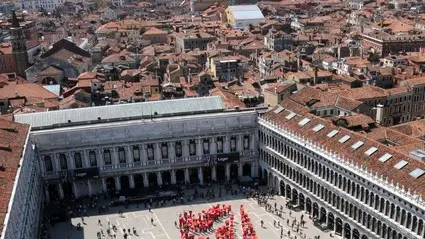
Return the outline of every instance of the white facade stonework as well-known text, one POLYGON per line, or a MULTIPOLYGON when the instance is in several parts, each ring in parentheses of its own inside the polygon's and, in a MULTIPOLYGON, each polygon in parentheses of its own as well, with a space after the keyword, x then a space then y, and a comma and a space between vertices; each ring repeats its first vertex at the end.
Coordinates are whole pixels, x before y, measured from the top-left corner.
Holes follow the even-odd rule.
POLYGON ((45 194, 48 199, 52 196, 53 187, 57 188, 59 199, 71 194, 75 197, 95 194, 108 191, 113 183, 115 191, 127 188, 159 186, 163 184, 189 183, 198 183, 203 184, 206 178, 215 181, 228 180, 242 176, 248 176, 255 177, 258 171, 256 159, 257 146, 256 111, 248 111, 205 114, 187 116, 128 121, 60 128, 47 130, 33 131, 31 136, 39 150, 39 158, 43 173, 43 177, 49 185, 45 190, 45 194), (223 165, 207 166, 206 161, 209 157, 219 154, 239 153, 240 161, 223 165), (72 170, 92 168, 99 168, 99 177, 82 180, 69 180, 68 176, 72 170), (217 174, 220 166, 222 175, 217 174))
POLYGON ((338 156, 338 152, 333 153, 309 140, 296 132, 277 126, 274 122, 264 119, 259 119, 259 149, 261 176, 267 181, 268 185, 276 189, 281 195, 286 196, 290 203, 295 208, 309 212, 321 227, 328 229, 345 238, 351 239, 384 238, 395 239, 425 238, 424 215, 425 209, 424 202, 408 193, 397 186, 392 186, 382 178, 355 164, 338 156))
POLYGON ((9 202, 9 212, 6 216, 5 221, 5 226, 0 236, 1 239, 28 239, 37 238, 38 229, 41 216, 43 198, 43 185, 38 159, 37 161, 36 150, 30 139, 26 141, 24 148, 23 156, 19 164, 20 166, 16 176, 11 198, 9 202))

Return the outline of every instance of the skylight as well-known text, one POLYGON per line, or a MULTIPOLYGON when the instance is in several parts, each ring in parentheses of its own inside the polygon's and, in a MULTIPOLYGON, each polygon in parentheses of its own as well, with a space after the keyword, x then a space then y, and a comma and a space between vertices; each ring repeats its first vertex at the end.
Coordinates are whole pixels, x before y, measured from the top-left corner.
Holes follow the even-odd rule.
POLYGON ((317 124, 319 125, 316 125, 313 129, 314 132, 318 132, 324 128, 325 126, 321 124, 317 124))
POLYGON ((274 111, 275 114, 277 114, 283 111, 285 109, 283 107, 279 105, 277 109, 275 110, 274 111))
POLYGON ((406 166, 408 163, 407 161, 403 160, 400 161, 393 167, 399 170, 406 166))
POLYGON ((331 132, 327 134, 327 137, 331 138, 335 136, 335 135, 339 133, 339 131, 337 130, 332 130, 331 132))
POLYGON ((392 158, 392 155, 388 153, 386 153, 378 159, 380 162, 385 162, 391 158, 392 158))
POLYGON ((310 119, 309 118, 305 118, 299 122, 298 125, 303 126, 310 122, 310 119))
POLYGON ((296 115, 296 113, 292 112, 290 114, 285 117, 285 118, 289 120, 295 117, 296 115))
POLYGON ((367 156, 370 156, 378 150, 378 148, 374 147, 372 147, 368 149, 365 153, 367 156))
POLYGON ((414 178, 418 178, 422 176, 424 173, 425 175, 425 171, 419 168, 417 168, 415 169, 408 174, 414 177, 414 178))
POLYGON ((353 148, 355 150, 362 146, 364 143, 363 141, 357 141, 356 143, 351 146, 351 148, 353 148))
POLYGON ((339 140, 340 143, 344 143, 350 139, 351 137, 348 135, 346 135, 341 138, 339 140))

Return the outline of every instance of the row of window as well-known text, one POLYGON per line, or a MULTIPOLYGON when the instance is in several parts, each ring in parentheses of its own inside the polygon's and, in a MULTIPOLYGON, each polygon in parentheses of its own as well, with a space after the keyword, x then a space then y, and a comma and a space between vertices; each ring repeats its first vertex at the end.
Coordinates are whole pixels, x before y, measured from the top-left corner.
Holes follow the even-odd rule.
MULTIPOLYGON (((398 205, 396 209, 394 204, 389 201, 374 194, 359 184, 332 170, 306 155, 301 153, 282 141, 279 141, 273 137, 268 136, 264 133, 260 131, 260 142, 272 148, 280 154, 298 164, 327 181, 331 184, 339 188, 359 200, 370 206, 376 210, 382 213, 416 233, 418 228, 412 226, 412 214, 404 209, 401 210, 398 205)), ((260 155, 262 160, 266 161, 270 165, 280 170, 284 165, 281 160, 279 160, 262 151, 260 155)), ((371 186, 375 189, 375 184, 371 186)), ((394 195, 392 199, 396 199, 394 195)))
MULTIPOLYGON (((88 155, 88 167, 99 167, 96 153, 93 149, 88 155)), ((66 170, 70 168, 66 155, 62 152, 59 156, 59 166, 60 170, 66 170)), ((156 160, 169 159, 169 149, 167 143, 161 143, 159 147, 161 151, 161 158, 156 160)), ((84 168, 81 152, 74 152, 74 168, 84 168)), ((117 152, 118 154, 118 160, 120 164, 127 164, 126 151, 124 147, 119 147, 117 152)), ((103 165, 112 165, 112 157, 111 152, 108 148, 103 151, 103 165)), ((207 139, 202 139, 202 154, 207 155, 211 153, 211 142, 207 139)), ((215 142, 216 146, 216 153, 224 153, 224 137, 217 137, 215 142)), ((54 171, 53 162, 50 156, 46 155, 44 158, 45 170, 48 172, 54 171)), ((132 146, 131 149, 134 162, 141 162, 140 150, 139 146, 132 146)), ((154 148, 154 144, 147 144, 147 160, 150 161, 155 160, 154 148)), ((183 156, 183 147, 182 142, 179 141, 175 143, 175 157, 179 158, 183 156)), ((196 156, 196 144, 195 140, 189 140, 189 156, 196 156)), ((230 152, 237 152, 237 137, 233 135, 230 139, 230 152)), ((243 137, 243 150, 249 150, 250 146, 250 138, 248 134, 243 137)))

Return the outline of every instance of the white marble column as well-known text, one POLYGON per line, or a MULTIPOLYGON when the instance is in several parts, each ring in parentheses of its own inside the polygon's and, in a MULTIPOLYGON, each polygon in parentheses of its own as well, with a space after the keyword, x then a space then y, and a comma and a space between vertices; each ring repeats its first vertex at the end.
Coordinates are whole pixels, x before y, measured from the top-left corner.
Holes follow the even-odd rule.
POLYGON ((64 193, 63 188, 61 183, 59 183, 58 186, 59 195, 60 199, 64 199, 64 193))
POLYGON ((89 196, 93 195, 93 192, 92 183, 90 179, 86 181, 88 182, 87 183, 89 196))
POLYGON ((157 173, 157 181, 159 186, 163 185, 162 177, 161 172, 157 172, 156 175, 157 173))
POLYGON ((77 198, 79 197, 79 193, 78 186, 76 182, 73 182, 72 185, 73 189, 74 197, 77 198))
POLYGON ((85 168, 90 167, 89 158, 89 151, 87 150, 83 150, 83 160, 82 158, 83 164, 83 168, 85 168))
POLYGON ((203 177, 203 171, 201 166, 199 169, 198 167, 198 176, 200 184, 203 185, 204 180, 203 177))
POLYGON ((135 175, 132 174, 128 175, 129 179, 129 182, 130 188, 135 188, 134 176, 135 175))
POLYGON ((168 149, 168 159, 171 161, 169 162, 174 162, 175 158, 175 142, 169 142, 167 143, 168 149))
POLYGON ((127 162, 128 165, 132 165, 133 161, 132 148, 132 146, 126 146, 125 149, 125 154, 127 162))
POLYGON ((230 164, 226 164, 225 169, 227 170, 225 172, 226 180, 230 180, 230 164))
POLYGON ((203 155, 203 147, 202 142, 203 144, 202 140, 203 141, 202 139, 196 139, 196 156, 198 156, 198 157, 203 155))
POLYGON ((59 154, 55 153, 54 155, 53 153, 53 157, 51 157, 53 167, 53 171, 60 171, 62 170, 60 164, 59 154))
POLYGON ((116 166, 119 165, 118 152, 117 148, 116 147, 112 147, 110 150, 112 162, 112 165, 116 166))
POLYGON ((103 155, 103 150, 101 149, 96 149, 95 151, 96 155, 96 159, 98 167, 101 166, 105 165, 104 164, 103 155))
POLYGON ((184 158, 188 158, 190 156, 189 145, 189 140, 183 140, 182 143, 182 157, 184 158))
POLYGON ((212 180, 215 181, 217 180, 216 171, 216 166, 212 166, 212 180))
POLYGON ((176 172, 177 171, 173 170, 171 172, 171 184, 176 184, 176 172))
POLYGON ((243 152, 244 148, 243 150, 243 136, 244 135, 241 134, 237 135, 236 140, 236 148, 237 152, 243 152))
POLYGON ((154 158, 158 165, 159 164, 160 164, 162 159, 161 150, 161 144, 159 143, 155 143, 154 148, 154 158))
POLYGON ((141 150, 141 156, 140 154, 141 160, 142 163, 146 163, 148 161, 147 150, 147 145, 145 144, 143 144, 139 146, 141 150))
POLYGON ((223 152, 225 153, 229 153, 230 151, 230 137, 229 135, 225 135, 227 136, 223 137, 223 152))
POLYGON ((68 169, 75 169, 75 164, 74 157, 73 153, 69 152, 63 154, 66 156, 68 169))
POLYGON ((185 178, 185 183, 186 183, 190 182, 189 171, 190 170, 186 168, 185 170, 184 168, 185 178))
POLYGON ((143 180, 144 186, 145 188, 149 187, 149 183, 148 174, 147 173, 143 173, 143 180))
POLYGON ((120 179, 117 175, 114 179, 115 179, 115 182, 116 190, 121 190, 121 186, 120 179))
POLYGON ((209 139, 210 145, 209 143, 210 150, 210 154, 217 154, 217 139, 214 137, 210 138, 209 139))

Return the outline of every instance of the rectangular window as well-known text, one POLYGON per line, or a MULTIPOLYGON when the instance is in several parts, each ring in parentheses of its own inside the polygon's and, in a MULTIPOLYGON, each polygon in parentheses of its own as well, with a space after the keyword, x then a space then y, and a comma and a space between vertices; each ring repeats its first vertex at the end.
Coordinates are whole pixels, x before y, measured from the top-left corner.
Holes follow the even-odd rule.
POLYGON ((148 160, 154 160, 153 145, 151 144, 149 144, 147 148, 147 152, 148 160))
POLYGON ((81 168, 83 167, 82 162, 81 155, 80 153, 76 153, 74 154, 75 164, 75 168, 81 168))
POLYGON ((112 165, 111 156, 111 154, 109 150, 105 150, 104 153, 104 164, 107 165, 112 165))
POLYGON ((162 157, 163 159, 167 159, 168 157, 168 147, 166 143, 163 143, 161 146, 161 151, 162 157))
POLYGON ((140 160, 140 153, 139 148, 138 146, 134 146, 133 149, 133 158, 134 162, 139 162, 140 160))
POLYGON ((59 156, 60 164, 62 170, 67 170, 68 168, 66 156, 64 154, 60 154, 59 156))
POLYGON ((230 145, 230 151, 232 152, 236 152, 236 138, 234 135, 232 138, 231 136, 230 145))
POLYGON ((203 153, 205 154, 209 154, 209 141, 208 139, 204 139, 203 142, 203 153))
POLYGON ((249 135, 245 135, 243 138, 243 146, 244 150, 249 150, 249 146, 250 140, 249 135))
POLYGON ((189 150, 190 156, 195 156, 196 154, 196 144, 194 140, 191 140, 189 144, 189 150))

